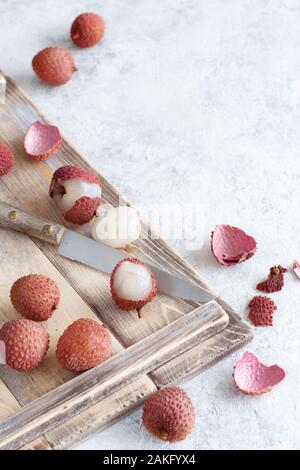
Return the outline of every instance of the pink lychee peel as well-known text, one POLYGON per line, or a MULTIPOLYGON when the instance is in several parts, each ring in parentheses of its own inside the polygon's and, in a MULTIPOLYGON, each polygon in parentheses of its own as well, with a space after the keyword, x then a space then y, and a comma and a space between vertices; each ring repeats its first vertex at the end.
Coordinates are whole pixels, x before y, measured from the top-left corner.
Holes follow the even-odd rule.
POLYGON ((51 155, 58 151, 62 143, 62 138, 59 129, 55 126, 44 124, 36 120, 29 128, 26 134, 24 144, 25 150, 27 154, 34 159, 39 160, 45 160, 51 155))
POLYGON ((245 352, 242 357, 237 363, 234 368, 233 379, 237 388, 243 393, 251 395, 259 395, 271 391, 273 387, 283 380, 285 377, 285 371, 277 365, 267 366, 261 363, 255 355, 249 352, 245 352))
POLYGON ((218 262, 223 265, 227 266, 239 263, 245 261, 253 256, 256 250, 256 242, 254 238, 248 235, 242 230, 237 227, 234 227, 229 225, 221 224, 222 225, 217 225, 211 236, 211 250, 218 262))

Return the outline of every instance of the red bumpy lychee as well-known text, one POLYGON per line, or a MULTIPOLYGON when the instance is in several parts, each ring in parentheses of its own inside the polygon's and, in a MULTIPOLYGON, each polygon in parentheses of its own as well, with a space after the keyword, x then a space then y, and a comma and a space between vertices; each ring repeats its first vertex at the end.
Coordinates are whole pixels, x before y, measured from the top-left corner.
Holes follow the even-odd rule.
POLYGON ((82 48, 87 48, 95 45, 100 42, 104 34, 105 26, 104 19, 103 21, 102 17, 94 13, 83 13, 76 18, 73 23, 71 27, 71 38, 75 45, 82 48))
POLYGON ((10 293, 11 300, 14 307, 18 313, 27 318, 36 321, 44 321, 51 317, 58 306, 60 298, 60 291, 56 283, 49 277, 39 274, 30 274, 17 279, 12 286, 10 293))
POLYGON ((62 47, 49 47, 42 50, 35 55, 32 61, 32 66, 34 71, 40 79, 49 85, 56 86, 62 85, 68 82, 72 77, 73 72, 77 70, 73 56, 68 50, 62 47))
POLYGON ((0 343, 3 342, 5 351, 5 363, 12 368, 20 371, 27 372, 39 366, 44 358, 49 346, 49 335, 42 325, 33 321, 26 319, 21 319, 17 320, 11 320, 4 324, 0 330, 0 343))
POLYGON ((273 314, 277 307, 272 299, 265 296, 256 296, 250 301, 249 306, 250 311, 249 314, 249 318, 255 326, 273 326, 273 314))
POLYGON ((11 171, 13 167, 14 163, 14 156, 12 151, 5 143, 0 141, 0 177, 5 175, 11 171))
POLYGON ((75 166, 68 165, 62 167, 55 171, 51 183, 49 193, 56 205, 60 209, 66 221, 80 225, 90 222, 94 216, 101 200, 101 188, 99 178, 89 170, 75 166))
POLYGON ((106 326, 101 324, 94 320, 86 318, 82 318, 69 325, 60 338, 57 345, 56 354, 58 360, 64 368, 73 371, 82 371, 90 369, 103 362, 111 355, 112 347, 112 342, 111 337, 106 326))
POLYGON ((284 275, 287 271, 287 269, 282 267, 283 266, 278 265, 270 268, 270 273, 269 271, 268 279, 258 284, 257 285, 256 287, 258 290, 270 293, 280 291, 284 285, 284 275))
POLYGON ((191 432, 195 424, 196 415, 194 407, 192 402, 184 390, 178 387, 167 387, 161 389, 153 394, 146 400, 143 411, 142 420, 145 427, 150 433, 163 440, 174 442, 185 439, 191 432))
POLYGON ((110 284, 112 298, 119 308, 129 311, 132 310, 137 310, 140 317, 141 315, 140 309, 152 300, 157 295, 157 285, 155 277, 148 266, 141 261, 135 258, 127 258, 120 261, 115 267, 111 275, 110 284))

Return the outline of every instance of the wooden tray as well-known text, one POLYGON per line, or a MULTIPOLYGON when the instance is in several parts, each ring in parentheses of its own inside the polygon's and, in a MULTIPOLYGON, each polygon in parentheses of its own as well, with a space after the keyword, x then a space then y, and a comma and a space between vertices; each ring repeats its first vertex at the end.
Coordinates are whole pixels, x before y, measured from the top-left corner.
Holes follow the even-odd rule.
MULTIPOLYGON (((138 319, 133 315, 120 311, 112 302, 108 287, 108 276, 80 264, 59 257, 51 246, 36 241, 22 234, 0 228, 0 256, 2 273, 0 287, 0 324, 17 316, 9 300, 9 290, 12 282, 20 276, 32 272, 48 275, 58 283, 62 292, 62 299, 59 309, 46 325, 51 337, 50 349, 42 366, 30 373, 20 373, 0 365, 0 431, 0 438, 19 423, 22 430, 34 409, 47 405, 45 395, 49 391, 51 396, 68 392, 72 397, 79 380, 84 381, 87 373, 77 376, 59 367, 54 354, 57 339, 68 324, 80 317, 96 317, 108 325, 114 339, 114 354, 123 353, 112 358, 117 368, 125 352, 129 358, 129 351, 142 351, 147 343, 149 335, 156 332, 158 349, 163 333, 163 328, 193 311, 199 304, 161 296, 143 309, 143 319, 138 319), (142 340, 141 347, 135 345, 142 340)), ((221 298, 220 303, 229 315, 229 324, 225 313, 210 305, 204 311, 203 321, 205 332, 195 338, 189 351, 182 352, 159 367, 155 367, 155 361, 140 369, 140 373, 125 374, 123 385, 117 389, 111 388, 110 393, 94 395, 84 408, 78 407, 75 413, 62 412, 58 421, 53 420, 51 427, 36 427, 34 433, 20 431, 11 448, 42 449, 61 449, 83 439, 100 428, 108 425, 139 406, 158 387, 181 381, 211 365, 253 337, 248 327, 221 298)), ((91 168, 85 158, 65 139, 61 151, 47 162, 32 162, 25 155, 23 145, 25 132, 29 125, 36 120, 48 121, 8 76, 7 78, 7 104, 0 107, 0 139, 6 142, 13 149, 16 159, 14 171, 0 180, 0 199, 25 210, 64 224, 48 195, 48 189, 53 171, 64 164, 73 164, 91 168)), ((140 239, 129 252, 146 260, 151 260, 169 272, 186 278, 209 289, 202 277, 163 239, 140 239)), ((103 201, 116 206, 123 200, 120 195, 100 174, 103 190, 103 201)), ((143 224, 144 235, 153 229, 143 224)), ((107 373, 107 364, 103 369, 103 373, 107 373)))

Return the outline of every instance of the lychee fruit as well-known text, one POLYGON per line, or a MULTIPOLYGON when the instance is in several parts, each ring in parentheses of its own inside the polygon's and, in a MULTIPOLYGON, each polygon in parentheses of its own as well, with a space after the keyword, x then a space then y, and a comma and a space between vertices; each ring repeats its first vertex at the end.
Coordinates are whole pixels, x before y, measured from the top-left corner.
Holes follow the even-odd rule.
POLYGON ((116 248, 124 248, 129 244, 139 238, 142 229, 139 217, 136 211, 132 207, 124 206, 114 207, 108 204, 103 204, 97 209, 96 216, 91 223, 90 234, 95 240, 116 248))
POLYGON ((93 13, 83 13, 76 18, 72 24, 71 29, 71 36, 72 40, 76 46, 83 48, 87 48, 95 45, 100 42, 104 34, 105 24, 103 18, 97 14, 93 13))
POLYGON ((5 357, 0 362, 4 363, 16 370, 26 372, 31 370, 39 366, 44 358, 49 346, 49 335, 43 325, 27 319, 21 319, 17 320, 12 320, 5 323, 0 330, 0 345, 2 344, 1 350, 5 352, 5 357))
POLYGON ((116 265, 111 274, 110 285, 112 297, 117 306, 122 309, 128 311, 136 309, 140 318, 141 315, 141 308, 155 297, 157 293, 157 283, 155 278, 149 267, 141 261, 135 258, 127 258, 122 260, 116 265))
POLYGON ((32 66, 34 71, 40 79, 49 85, 58 86, 67 83, 71 78, 73 73, 77 70, 73 56, 68 50, 62 47, 49 47, 42 50, 35 55, 32 61, 32 66))
POLYGON ((60 338, 57 345, 56 354, 58 360, 65 369, 78 372, 90 369, 103 362, 111 355, 112 347, 112 342, 111 337, 106 326, 101 324, 94 320, 86 318, 82 318, 69 325, 60 338))
POLYGON ((36 321, 44 321, 51 317, 58 306, 60 298, 60 291, 56 283, 49 277, 39 274, 30 274, 17 279, 12 286, 10 293, 12 303, 17 312, 28 319, 36 321))
POLYGON ((32 159, 37 160, 46 160, 50 156, 57 152, 60 147, 62 143, 62 138, 59 129, 55 126, 44 124, 38 121, 31 124, 27 131, 24 142, 25 151, 32 159))
POLYGON ((145 403, 143 410, 142 421, 146 429, 152 434, 162 440, 173 442, 184 440, 191 432, 195 424, 196 416, 195 410, 192 402, 184 390, 178 387, 173 386, 160 389, 148 398, 145 403))
POLYGON ((51 183, 49 193, 56 205, 60 209, 66 221, 80 225, 90 222, 94 216, 99 205, 100 205, 101 189, 99 179, 95 174, 88 170, 80 167, 68 165, 62 167, 55 171, 51 183))
POLYGON ((0 141, 0 177, 5 175, 9 173, 12 169, 14 164, 14 156, 12 151, 5 143, 0 141))

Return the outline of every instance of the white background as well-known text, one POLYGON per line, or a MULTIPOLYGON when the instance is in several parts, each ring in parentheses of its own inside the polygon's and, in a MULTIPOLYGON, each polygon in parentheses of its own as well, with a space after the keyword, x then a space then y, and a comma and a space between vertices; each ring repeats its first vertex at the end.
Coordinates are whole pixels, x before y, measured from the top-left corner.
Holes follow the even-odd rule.
MULTIPOLYGON (((247 304, 255 292, 255 284, 264 278, 270 266, 281 263, 289 268, 293 259, 300 256, 299 238, 300 146, 300 1, 294 0, 109 0, 91 1, 31 0, 0 0, 1 31, 0 66, 16 80, 48 116, 93 163, 133 204, 172 203, 199 203, 205 240, 203 248, 189 257, 207 279, 243 317, 247 318, 247 304), (216 223, 227 223, 239 226, 257 238, 258 252, 252 259, 240 266, 225 268, 216 263, 209 250, 210 232, 216 223), (31 59, 38 50, 49 45, 63 45, 74 52, 79 70, 67 86, 49 89, 35 78, 31 69, 31 59), (108 26, 102 44, 88 50, 75 49, 69 39, 69 27, 75 16, 83 11, 94 11, 103 15, 108 26)), ((196 429, 186 441, 173 445, 162 443, 148 435, 140 425, 141 409, 80 445, 80 449, 239 449, 300 448, 299 382, 300 282, 293 274, 287 274, 285 290, 272 296, 278 305, 273 328, 255 329, 255 340, 246 347, 267 364, 277 363, 287 370, 287 378, 270 393, 260 397, 244 396, 235 390, 231 377, 233 365, 242 354, 241 350, 184 385, 195 404, 198 416, 196 429)), ((187 254, 183 242, 176 242, 177 247, 187 254)))

